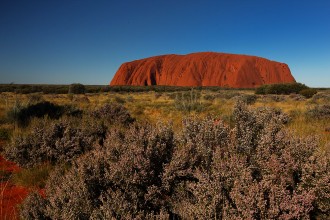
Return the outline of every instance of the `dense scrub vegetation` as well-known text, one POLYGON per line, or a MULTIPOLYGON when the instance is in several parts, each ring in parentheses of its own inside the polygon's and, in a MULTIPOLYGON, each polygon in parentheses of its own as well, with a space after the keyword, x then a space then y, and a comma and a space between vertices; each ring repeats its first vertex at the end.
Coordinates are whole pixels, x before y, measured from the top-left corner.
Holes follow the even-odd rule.
POLYGON ((66 166, 57 166, 46 182, 46 196, 42 197, 37 193, 31 194, 21 206, 20 214, 23 219, 150 219, 306 219, 318 217, 325 218, 330 215, 330 166, 329 155, 319 149, 318 140, 314 137, 299 138, 284 129, 284 125, 290 121, 290 117, 278 109, 268 108, 251 109, 242 101, 238 101, 233 112, 233 127, 213 117, 202 118, 190 116, 183 120, 181 132, 175 132, 171 124, 163 123, 151 124, 147 122, 134 122, 125 110, 121 108, 122 116, 111 117, 118 114, 117 107, 103 106, 89 115, 94 123, 74 123, 67 119, 54 121, 50 126, 40 123, 26 136, 13 141, 7 152, 7 157, 25 166, 34 166, 48 160, 56 164, 70 164, 66 166), (117 118, 125 118, 118 121, 107 123, 103 122, 117 118))
POLYGON ((32 187, 36 192, 29 195, 19 208, 21 219, 230 219, 328 219, 330 214, 329 181, 329 152, 330 92, 320 91, 310 99, 295 93, 288 95, 275 94, 257 95, 250 91, 189 89, 190 90, 126 93, 122 91, 97 94, 56 94, 44 95, 40 93, 28 94, 0 93, 0 143, 3 149, 0 154, 24 168, 17 173, 8 174, 0 179, 22 186, 32 187), (40 193, 40 188, 45 189, 45 193, 40 193), (17 115, 21 115, 22 123, 17 115))
POLYGON ((293 94, 300 94, 307 98, 310 98, 317 93, 317 90, 315 89, 310 88, 307 86, 303 84, 299 83, 278 83, 280 84, 275 84, 265 85, 258 87, 255 92, 257 93, 255 94, 286 94, 284 95, 293 94))
POLYGON ((75 84, 71 84, 69 85, 69 89, 68 93, 71 94, 83 94, 87 91, 86 90, 85 86, 79 83, 73 83, 75 84))

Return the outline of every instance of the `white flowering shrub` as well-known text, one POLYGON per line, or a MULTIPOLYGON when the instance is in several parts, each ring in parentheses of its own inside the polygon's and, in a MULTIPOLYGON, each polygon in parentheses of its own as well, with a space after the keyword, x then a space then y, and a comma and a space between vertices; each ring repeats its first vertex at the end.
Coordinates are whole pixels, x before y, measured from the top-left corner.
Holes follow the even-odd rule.
POLYGON ((128 125, 134 122, 135 120, 136 119, 132 118, 128 111, 123 105, 116 103, 108 103, 93 111, 91 115, 95 118, 99 120, 100 119, 102 120, 108 124, 116 124, 128 125))
POLYGON ((73 122, 67 119, 63 119, 58 121, 40 120, 31 127, 29 132, 25 134, 20 134, 13 137, 10 144, 5 149, 4 155, 9 160, 14 162, 23 167, 32 167, 44 163, 49 162, 53 164, 59 163, 68 162, 77 157, 92 149, 97 143, 102 141, 102 139, 105 134, 105 127, 101 125, 87 120, 79 122, 80 126, 73 122))

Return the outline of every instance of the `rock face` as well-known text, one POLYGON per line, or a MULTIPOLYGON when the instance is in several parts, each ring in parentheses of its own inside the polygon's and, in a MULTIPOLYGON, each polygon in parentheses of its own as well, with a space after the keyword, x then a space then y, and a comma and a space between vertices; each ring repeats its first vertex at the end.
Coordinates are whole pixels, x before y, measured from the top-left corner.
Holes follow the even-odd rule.
POLYGON ((215 86, 235 88, 253 88, 265 84, 284 83, 295 82, 294 78, 291 74, 290 70, 287 64, 277 62, 254 56, 240 55, 209 52, 202 52, 200 53, 194 53, 186 55, 165 55, 152 57, 125 63, 119 68, 111 82, 110 85, 157 85, 180 86, 215 86))

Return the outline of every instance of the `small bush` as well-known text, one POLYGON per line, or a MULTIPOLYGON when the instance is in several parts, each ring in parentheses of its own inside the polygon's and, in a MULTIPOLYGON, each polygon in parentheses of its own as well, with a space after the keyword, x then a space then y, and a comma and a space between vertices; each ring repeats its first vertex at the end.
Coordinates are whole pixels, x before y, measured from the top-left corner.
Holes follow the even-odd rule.
POLYGON ((314 102, 318 100, 323 100, 327 102, 330 102, 330 94, 328 93, 326 93, 322 92, 324 93, 319 93, 315 94, 312 98, 312 102, 313 100, 314 102))
POLYGON ((306 114, 308 114, 306 115, 312 118, 321 119, 330 118, 330 105, 322 105, 320 106, 318 105, 313 108, 308 110, 307 110, 306 114))
POLYGON ((306 98, 312 98, 316 93, 317 95, 317 91, 318 90, 314 89, 308 88, 310 89, 304 89, 299 92, 299 94, 304 96, 306 98))
POLYGON ((201 93, 192 89, 191 91, 187 92, 185 92, 177 93, 174 101, 174 106, 175 104, 176 109, 183 111, 188 111, 186 112, 195 111, 199 112, 202 111, 206 106, 206 104, 201 102, 201 93))
POLYGON ((101 119, 110 124, 113 124, 118 123, 124 125, 128 125, 133 122, 135 121, 135 119, 131 117, 131 116, 126 108, 122 105, 115 103, 109 103, 111 104, 106 104, 98 109, 92 112, 92 116, 95 118, 101 119))
POLYGON ((239 100, 244 102, 245 103, 249 105, 251 105, 255 103, 257 99, 257 96, 255 95, 240 95, 242 96, 237 96, 239 100))
POLYGON ((77 83, 73 83, 75 84, 70 84, 68 93, 71 94, 84 94, 86 90, 85 86, 81 84, 77 83))
POLYGON ((307 99, 302 95, 300 94, 295 94, 293 93, 289 95, 290 98, 295 101, 303 101, 307 99))
POLYGON ((49 162, 50 164, 69 163, 75 158, 89 151, 99 144, 102 144, 106 133, 104 126, 93 122, 79 120, 79 124, 67 119, 64 119, 59 121, 39 120, 38 123, 34 123, 27 134, 20 134, 13 137, 11 143, 5 148, 4 155, 7 159, 16 163, 22 167, 32 167, 49 162))

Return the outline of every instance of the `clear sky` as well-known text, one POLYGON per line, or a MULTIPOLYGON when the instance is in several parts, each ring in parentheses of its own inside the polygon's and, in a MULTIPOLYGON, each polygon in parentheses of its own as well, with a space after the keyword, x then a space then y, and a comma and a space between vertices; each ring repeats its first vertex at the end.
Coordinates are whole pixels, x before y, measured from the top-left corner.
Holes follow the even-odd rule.
POLYGON ((162 54, 185 54, 195 52, 209 51, 253 55, 281 62, 287 63, 297 81, 313 87, 330 87, 330 0, 324 0, 160 0, 15 0, 0 0, 0 83, 31 83, 68 84, 76 82, 86 84, 108 84, 119 67, 124 62, 162 54))

